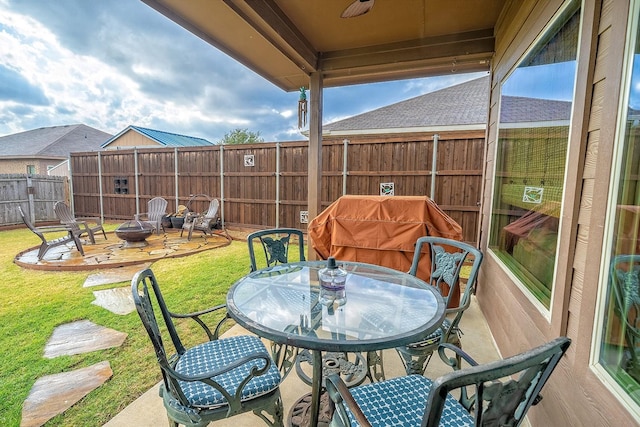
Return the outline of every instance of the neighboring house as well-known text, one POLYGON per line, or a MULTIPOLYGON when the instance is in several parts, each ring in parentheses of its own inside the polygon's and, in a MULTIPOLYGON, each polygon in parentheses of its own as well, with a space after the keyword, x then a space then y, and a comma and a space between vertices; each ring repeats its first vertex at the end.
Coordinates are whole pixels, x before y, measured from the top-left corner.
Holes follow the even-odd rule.
POLYGON ((171 133, 131 125, 126 128, 102 144, 102 148, 110 150, 113 149, 155 147, 180 147, 209 146, 214 144, 206 139, 171 133))
MULTIPOLYGON (((452 132, 465 133, 472 131, 482 131, 477 134, 484 138, 489 100, 490 76, 479 78, 422 95, 335 122, 323 125, 323 139, 327 140, 336 137, 372 135, 387 135, 407 133, 425 133, 430 136, 434 133, 452 132)), ((504 96, 502 101, 501 122, 515 125, 521 122, 527 122, 527 126, 531 126, 533 121, 544 127, 555 125, 568 125, 571 112, 571 102, 546 99, 504 96)))
POLYGON ((71 152, 90 151, 99 151, 102 144, 113 135, 82 124, 75 124, 40 128, 10 135, 0 137, 0 173, 21 173, 46 175, 48 171, 66 160, 71 152))
POLYGON ((432 92, 332 123, 323 125, 323 139, 339 136, 407 133, 434 133, 452 131, 482 131, 481 136, 483 137, 486 126, 490 81, 489 75, 480 78, 432 92))

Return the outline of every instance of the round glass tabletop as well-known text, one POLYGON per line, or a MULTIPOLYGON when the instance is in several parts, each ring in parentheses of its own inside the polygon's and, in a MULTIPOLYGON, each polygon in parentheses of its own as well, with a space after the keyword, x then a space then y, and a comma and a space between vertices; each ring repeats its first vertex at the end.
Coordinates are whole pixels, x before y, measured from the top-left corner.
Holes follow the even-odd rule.
POLYGON ((390 348, 418 341, 432 332, 441 324, 445 313, 444 300, 436 289, 412 275, 376 265, 337 261, 347 272, 345 291, 346 302, 341 300, 339 304, 322 297, 326 290, 319 285, 318 272, 327 265, 326 261, 314 261, 280 265, 253 272, 236 282, 229 291, 227 298, 227 308, 231 316, 242 326, 258 335, 276 342, 314 350, 333 351, 364 351, 390 348))

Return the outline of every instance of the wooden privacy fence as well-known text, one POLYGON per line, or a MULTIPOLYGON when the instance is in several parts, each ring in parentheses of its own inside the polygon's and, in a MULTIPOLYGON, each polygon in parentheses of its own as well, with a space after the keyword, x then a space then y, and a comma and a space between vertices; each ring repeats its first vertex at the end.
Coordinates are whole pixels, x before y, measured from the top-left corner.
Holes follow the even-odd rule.
POLYGON ((0 225, 23 224, 16 206, 21 206, 32 222, 57 221, 54 211, 54 205, 57 200, 69 201, 68 178, 59 176, 52 176, 17 174, 0 174, 0 225))
MULTIPOLYGON (((252 228, 287 227, 307 229, 307 141, 198 147, 129 149, 86 153, 73 153, 70 158, 74 209, 78 216, 101 216, 106 219, 129 220, 136 213, 145 212, 147 201, 158 195, 169 201, 169 212, 175 212, 178 205, 190 204, 191 210, 204 211, 208 205, 207 197, 197 197, 190 202, 192 195, 203 194, 220 199, 222 220, 228 225, 252 228)), ((367 195, 391 194, 428 196, 463 227, 465 241, 476 242, 483 164, 484 132, 450 132, 438 136, 417 134, 388 137, 361 137, 324 139, 322 150, 322 203, 323 209, 344 194, 367 195)))

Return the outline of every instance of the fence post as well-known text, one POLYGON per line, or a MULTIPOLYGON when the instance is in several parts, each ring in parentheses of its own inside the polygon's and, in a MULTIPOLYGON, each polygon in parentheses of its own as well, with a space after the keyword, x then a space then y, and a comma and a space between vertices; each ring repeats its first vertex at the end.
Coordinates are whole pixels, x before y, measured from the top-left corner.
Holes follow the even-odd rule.
POLYGON ((139 181, 138 170, 138 155, 137 148, 134 147, 134 169, 135 179, 134 181, 135 185, 136 207, 136 215, 140 215, 140 210, 139 189, 139 184, 138 179, 139 181))
POLYGON ((27 196, 29 208, 29 212, 31 220, 34 225, 36 224, 36 219, 34 201, 34 190, 31 175, 27 174, 26 176, 27 190, 27 196))
POLYGON ((178 167, 179 163, 178 158, 178 148, 174 146, 174 174, 175 196, 175 204, 176 208, 175 212, 177 212, 177 207, 179 204, 179 174, 178 167))
POLYGON ((343 139, 343 170, 342 195, 346 195, 347 193, 347 185, 348 165, 348 161, 347 157, 348 153, 348 145, 350 141, 349 139, 343 139))
POLYGON ((439 134, 433 134, 433 147, 431 179, 431 189, 430 198, 435 201, 436 178, 437 170, 437 154, 438 146, 439 134))
MULTIPOLYGON (((69 187, 68 185, 69 192, 68 199, 64 198, 69 201, 69 203, 71 211, 75 213, 75 203, 74 199, 73 180, 73 172, 71 166, 71 155, 69 154, 67 159, 68 165, 67 166, 69 187)), ((99 156, 99 151, 98 154, 99 156)))
POLYGON ((224 192, 224 147, 221 143, 219 152, 220 160, 219 159, 220 165, 220 209, 221 223, 224 228, 225 222, 224 197, 225 199, 224 192))
MULTIPOLYGON (((104 209, 103 196, 104 198, 103 191, 102 171, 101 156, 101 152, 98 152, 97 160, 98 162, 98 176, 99 194, 100 216, 101 221, 104 222, 104 209)), ((73 213, 76 210, 72 210, 73 213)))
POLYGON ((275 228, 279 228, 279 223, 280 201, 280 185, 279 187, 280 179, 280 143, 276 141, 275 149, 276 147, 276 160, 275 183, 275 216, 275 228))

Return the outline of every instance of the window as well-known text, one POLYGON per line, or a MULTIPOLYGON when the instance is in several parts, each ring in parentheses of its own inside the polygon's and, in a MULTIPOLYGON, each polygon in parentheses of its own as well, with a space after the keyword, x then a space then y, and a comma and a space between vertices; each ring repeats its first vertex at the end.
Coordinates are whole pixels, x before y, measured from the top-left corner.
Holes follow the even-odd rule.
POLYGON ((27 165, 26 170, 28 175, 32 175, 36 174, 36 169, 35 165, 27 165))
POLYGON ((500 106, 489 247, 524 286, 545 308, 549 309, 555 268, 559 221, 564 184, 566 157, 575 80, 580 17, 579 2, 571 1, 502 84, 500 106))
POLYGON ((128 194, 128 178, 126 177, 118 177, 114 179, 114 192, 117 194, 128 194))
POLYGON ((619 138, 614 169, 609 215, 606 225, 609 232, 606 245, 603 275, 605 286, 602 300, 601 337, 599 344, 598 362, 620 387, 623 395, 640 405, 640 185, 640 32, 637 28, 640 5, 636 2, 632 15, 635 22, 631 31, 631 43, 627 50, 630 54, 628 71, 623 90, 624 95, 621 112, 622 119, 618 132, 619 138))

